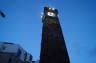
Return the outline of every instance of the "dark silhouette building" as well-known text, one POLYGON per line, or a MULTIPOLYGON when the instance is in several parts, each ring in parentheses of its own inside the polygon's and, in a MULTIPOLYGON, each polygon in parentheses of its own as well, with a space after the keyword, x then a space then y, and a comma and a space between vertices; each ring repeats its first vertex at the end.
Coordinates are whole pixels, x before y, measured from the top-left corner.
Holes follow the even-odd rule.
POLYGON ((54 8, 44 7, 44 14, 42 18, 43 25, 42 32, 41 48, 40 59, 40 63, 70 63, 68 54, 67 50, 63 36, 59 21, 57 14, 58 16, 58 10, 54 8))

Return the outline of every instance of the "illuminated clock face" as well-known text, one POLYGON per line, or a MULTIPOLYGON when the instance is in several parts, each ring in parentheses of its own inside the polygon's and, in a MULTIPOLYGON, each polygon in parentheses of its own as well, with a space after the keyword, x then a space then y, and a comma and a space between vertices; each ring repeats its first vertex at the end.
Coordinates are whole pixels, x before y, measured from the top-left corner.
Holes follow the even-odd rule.
POLYGON ((47 12, 47 15, 53 17, 57 16, 54 14, 56 13, 51 12, 47 12))

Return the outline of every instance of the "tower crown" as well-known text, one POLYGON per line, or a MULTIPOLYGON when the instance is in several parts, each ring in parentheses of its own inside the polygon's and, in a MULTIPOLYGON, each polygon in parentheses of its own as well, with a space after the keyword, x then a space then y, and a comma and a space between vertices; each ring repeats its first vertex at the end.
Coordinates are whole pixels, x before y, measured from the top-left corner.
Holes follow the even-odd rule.
POLYGON ((58 10, 56 8, 44 7, 44 14, 45 16, 56 17, 58 13, 58 10))

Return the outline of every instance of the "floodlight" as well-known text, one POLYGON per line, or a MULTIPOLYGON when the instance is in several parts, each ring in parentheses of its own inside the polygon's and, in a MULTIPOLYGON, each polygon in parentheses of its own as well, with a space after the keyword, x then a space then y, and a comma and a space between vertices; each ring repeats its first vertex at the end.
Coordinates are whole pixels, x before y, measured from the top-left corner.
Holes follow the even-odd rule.
POLYGON ((47 15, 50 16, 55 17, 55 13, 51 12, 47 12, 47 15))
POLYGON ((55 10, 55 8, 52 8, 52 10, 55 10))

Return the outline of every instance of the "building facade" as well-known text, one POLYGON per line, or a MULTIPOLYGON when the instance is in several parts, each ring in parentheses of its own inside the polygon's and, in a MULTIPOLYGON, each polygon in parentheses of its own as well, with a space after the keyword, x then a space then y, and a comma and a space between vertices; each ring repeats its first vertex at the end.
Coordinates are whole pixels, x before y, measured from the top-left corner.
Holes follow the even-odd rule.
POLYGON ((44 14, 42 18, 43 25, 42 32, 41 48, 40 59, 40 63, 70 63, 68 54, 67 50, 63 36, 59 21, 58 16, 58 10, 54 8, 44 7, 44 14))
POLYGON ((0 42, 0 63, 32 63, 32 55, 26 52, 23 48, 16 44, 5 42, 0 42))

